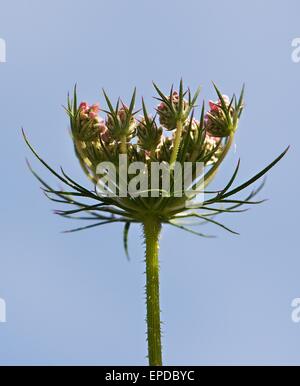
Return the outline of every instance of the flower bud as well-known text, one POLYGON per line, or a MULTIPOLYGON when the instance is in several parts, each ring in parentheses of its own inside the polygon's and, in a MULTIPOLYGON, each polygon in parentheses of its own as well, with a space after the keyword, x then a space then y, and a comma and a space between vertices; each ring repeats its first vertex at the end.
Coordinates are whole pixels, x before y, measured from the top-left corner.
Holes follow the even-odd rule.
POLYGON ((228 96, 224 95, 222 97, 225 105, 224 107, 220 98, 217 102, 209 101, 210 111, 206 114, 205 119, 205 128, 207 132, 210 136, 221 138, 223 137, 227 137, 236 129, 232 123, 232 119, 234 110, 230 105, 230 100, 228 96))
POLYGON ((98 114, 100 110, 99 104, 94 104, 90 106, 87 102, 83 102, 79 105, 78 112, 78 117, 77 126, 78 124, 77 136, 81 139, 86 141, 90 141, 95 139, 100 133, 104 122, 102 118, 100 118, 98 114))
POLYGON ((182 101, 182 106, 180 106, 180 100, 178 92, 174 91, 171 97, 165 97, 171 102, 171 106, 165 102, 161 102, 157 107, 157 111, 159 116, 160 124, 166 128, 167 130, 171 130, 175 129, 178 122, 179 118, 184 120, 183 124, 187 117, 188 113, 190 109, 189 103, 184 98, 182 101))
POLYGON ((159 128, 153 118, 149 117, 150 119, 145 120, 147 119, 143 118, 138 124, 137 127, 138 145, 145 151, 150 152, 148 153, 154 152, 157 150, 161 141, 163 131, 162 128, 159 128))
POLYGON ((123 105, 114 116, 109 114, 107 119, 106 124, 111 136, 116 140, 120 140, 124 135, 128 141, 134 136, 136 129, 136 120, 134 116, 130 111, 127 106, 123 105))

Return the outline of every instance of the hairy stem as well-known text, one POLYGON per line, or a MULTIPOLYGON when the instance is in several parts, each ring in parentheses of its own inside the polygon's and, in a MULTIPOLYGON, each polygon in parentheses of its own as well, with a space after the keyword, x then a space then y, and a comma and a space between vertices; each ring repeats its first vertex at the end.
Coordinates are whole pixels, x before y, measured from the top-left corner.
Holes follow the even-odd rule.
POLYGON ((175 162, 176 162, 179 149, 180 145, 181 137, 182 135, 183 125, 181 121, 178 121, 176 131, 174 143, 174 147, 171 155, 170 164, 170 168, 173 169, 174 167, 175 162))
POLYGON ((148 357, 150 366, 162 366, 161 330, 160 311, 159 288, 159 259, 158 255, 159 251, 159 238, 161 230, 161 223, 155 219, 149 218, 144 221, 144 234, 146 249, 146 293, 147 315, 147 325, 148 347, 148 357))
POLYGON ((120 146, 120 153, 122 154, 126 154, 127 152, 127 140, 126 135, 124 135, 121 137, 120 146))

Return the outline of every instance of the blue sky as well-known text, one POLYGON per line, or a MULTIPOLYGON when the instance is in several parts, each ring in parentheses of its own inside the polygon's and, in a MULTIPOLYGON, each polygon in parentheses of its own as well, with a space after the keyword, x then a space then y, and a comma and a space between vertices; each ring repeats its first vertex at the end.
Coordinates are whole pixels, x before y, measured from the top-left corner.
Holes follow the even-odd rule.
POLYGON ((291 321, 291 301, 300 296, 298 230, 299 210, 297 204, 300 186, 297 169, 299 162, 299 96, 300 64, 292 61, 292 40, 300 35, 299 23, 300 3, 294 0, 284 2, 221 0, 211 2, 167 0, 77 1, 0 0, 0 37, 6 41, 8 61, 0 64, 1 194, 0 295, 7 303, 7 323, 0 325, 0 364, 98 364, 109 365, 146 364, 143 244, 140 227, 134 227, 130 235, 131 263, 127 262, 123 252, 121 227, 115 224, 74 235, 64 235, 59 232, 74 225, 52 215, 53 205, 45 199, 26 167, 25 157, 29 157, 39 172, 48 179, 47 172, 34 161, 25 146, 20 131, 22 125, 37 150, 56 168, 61 165, 76 179, 88 185, 74 155, 68 131, 68 121, 63 110, 67 93, 77 81, 80 96, 83 100, 104 102, 99 90, 104 86, 113 99, 121 96, 127 101, 135 85, 148 104, 154 106, 152 80, 166 90, 181 77, 194 91, 199 84, 203 86, 202 98, 214 98, 211 81, 215 81, 225 94, 237 93, 246 82, 246 107, 236 139, 236 150, 227 159, 215 183, 219 187, 228 179, 238 158, 242 159, 239 182, 245 180, 271 161, 290 143, 291 149, 288 155, 270 174, 261 198, 269 198, 268 202, 243 214, 224 217, 225 223, 240 231, 241 236, 235 236, 209 226, 206 231, 218 233, 218 239, 207 240, 165 227, 161 242, 161 285, 164 361, 168 365, 239 364, 300 364, 300 325, 291 321))

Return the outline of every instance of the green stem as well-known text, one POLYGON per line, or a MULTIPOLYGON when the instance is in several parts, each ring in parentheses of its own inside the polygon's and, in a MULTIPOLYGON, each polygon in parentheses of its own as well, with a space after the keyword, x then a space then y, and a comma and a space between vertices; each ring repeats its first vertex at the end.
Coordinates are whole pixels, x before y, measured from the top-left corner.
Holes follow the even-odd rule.
POLYGON ((215 176, 217 172, 219 167, 224 160, 230 149, 233 143, 234 139, 234 133, 231 133, 229 137, 226 145, 223 151, 215 165, 205 174, 204 179, 204 186, 207 187, 208 185, 212 180, 215 176))
POLYGON ((120 153, 122 154, 126 154, 127 152, 127 140, 126 135, 123 135, 121 138, 120 149, 120 153))
POLYGON ((146 247, 146 292, 147 314, 147 325, 148 347, 148 357, 150 366, 162 366, 161 328, 160 313, 159 286, 159 259, 158 255, 159 251, 159 238, 161 230, 161 226, 160 222, 152 218, 148 218, 144 223, 144 235, 146 247))
POLYGON ((170 160, 170 166, 171 170, 172 170, 177 159, 177 157, 180 145, 183 127, 183 125, 181 121, 178 121, 176 131, 174 143, 174 145, 170 160))

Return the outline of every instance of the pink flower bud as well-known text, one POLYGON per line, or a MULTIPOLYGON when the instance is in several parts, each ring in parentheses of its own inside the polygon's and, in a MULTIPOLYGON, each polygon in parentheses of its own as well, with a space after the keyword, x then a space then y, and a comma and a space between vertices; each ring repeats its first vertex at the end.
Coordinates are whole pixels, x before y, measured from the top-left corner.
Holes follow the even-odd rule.
POLYGON ((165 110, 166 108, 166 106, 164 102, 162 102, 158 105, 157 109, 161 111, 165 110))
MULTIPOLYGON (((221 100, 219 100, 216 102, 210 100, 209 103, 209 104, 211 111, 218 111, 219 109, 222 105, 221 100)), ((227 107, 228 105, 229 107, 230 101, 230 100, 228 96, 226 95, 224 95, 222 96, 227 107)))
POLYGON ((180 113, 184 118, 185 122, 187 118, 187 111, 189 111, 189 104, 187 100, 183 99, 181 107, 179 104, 180 98, 178 91, 173 91, 171 96, 166 96, 166 99, 172 103, 173 107, 171 108, 168 102, 163 101, 158 105, 156 109, 158 113, 161 125, 163 126, 168 130, 172 130, 176 129, 177 119, 176 115, 178 115, 180 108, 180 113))
POLYGON ((87 102, 83 102, 79 105, 79 109, 83 111, 85 111, 89 109, 89 106, 87 102))

